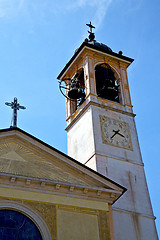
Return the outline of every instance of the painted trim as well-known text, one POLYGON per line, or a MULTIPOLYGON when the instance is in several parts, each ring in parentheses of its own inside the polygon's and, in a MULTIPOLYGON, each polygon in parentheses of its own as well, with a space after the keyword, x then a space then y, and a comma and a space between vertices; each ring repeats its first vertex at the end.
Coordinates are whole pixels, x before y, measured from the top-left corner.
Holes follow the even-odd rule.
POLYGON ((126 214, 136 214, 142 217, 148 218, 154 220, 157 218, 153 215, 149 215, 138 212, 135 212, 123 209, 114 207, 112 207, 112 210, 118 212, 120 212, 126 214))

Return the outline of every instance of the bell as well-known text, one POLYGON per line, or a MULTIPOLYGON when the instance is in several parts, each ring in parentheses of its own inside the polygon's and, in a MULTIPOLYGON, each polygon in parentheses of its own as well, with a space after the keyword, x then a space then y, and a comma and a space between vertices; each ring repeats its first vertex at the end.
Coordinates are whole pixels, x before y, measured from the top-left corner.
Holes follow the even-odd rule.
POLYGON ((108 64, 104 64, 103 63, 104 67, 100 66, 97 66, 96 71, 96 78, 97 92, 98 96, 109 100, 119 102, 118 91, 118 87, 115 83, 115 81, 114 72, 113 72, 108 64))
POLYGON ((84 98, 85 94, 83 88, 81 88, 80 83, 78 79, 74 77, 75 78, 71 79, 71 87, 69 91, 68 92, 68 97, 72 99, 76 99, 75 100, 80 98, 84 98))
POLYGON ((116 86, 114 81, 110 79, 105 79, 104 84, 100 92, 100 94, 102 98, 106 98, 112 101, 117 101, 116 98, 117 100, 118 94, 118 86, 116 86))

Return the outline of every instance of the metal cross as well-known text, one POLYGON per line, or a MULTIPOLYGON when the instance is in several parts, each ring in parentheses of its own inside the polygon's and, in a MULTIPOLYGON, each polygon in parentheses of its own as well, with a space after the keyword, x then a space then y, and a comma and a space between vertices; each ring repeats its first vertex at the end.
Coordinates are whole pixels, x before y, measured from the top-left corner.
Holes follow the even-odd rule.
POLYGON ((15 96, 14 100, 15 101, 10 103, 8 102, 5 103, 6 105, 11 107, 13 110, 13 126, 10 127, 17 127, 17 110, 23 109, 23 110, 27 108, 23 106, 19 106, 21 105, 19 104, 17 99, 15 96))
POLYGON ((85 25, 89 26, 90 30, 90 31, 87 32, 92 33, 92 29, 95 28, 91 23, 91 20, 90 23, 85 25))
POLYGON ((89 42, 95 41, 95 35, 92 31, 93 28, 96 28, 91 24, 91 20, 90 23, 85 25, 89 26, 90 30, 91 31, 88 31, 89 34, 88 39, 89 37, 89 42))

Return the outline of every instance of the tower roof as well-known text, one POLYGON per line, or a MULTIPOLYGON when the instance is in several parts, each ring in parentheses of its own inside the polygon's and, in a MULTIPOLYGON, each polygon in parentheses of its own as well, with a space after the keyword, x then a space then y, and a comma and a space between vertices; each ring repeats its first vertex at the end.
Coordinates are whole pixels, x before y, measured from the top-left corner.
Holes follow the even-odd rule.
POLYGON ((118 53, 113 52, 111 48, 110 48, 106 45, 102 43, 95 41, 90 41, 89 43, 88 39, 86 39, 75 52, 71 59, 69 61, 62 70, 58 76, 57 79, 60 79, 65 72, 72 63, 77 57, 85 48, 89 48, 89 49, 98 51, 99 52, 106 53, 106 54, 114 57, 122 61, 127 61, 129 66, 133 61, 135 60, 126 56, 123 56, 120 52, 118 53))
POLYGON ((102 50, 107 50, 105 51, 109 52, 107 51, 112 52, 112 49, 105 44, 102 43, 97 41, 92 41, 87 43, 89 43, 89 44, 94 46, 102 50))

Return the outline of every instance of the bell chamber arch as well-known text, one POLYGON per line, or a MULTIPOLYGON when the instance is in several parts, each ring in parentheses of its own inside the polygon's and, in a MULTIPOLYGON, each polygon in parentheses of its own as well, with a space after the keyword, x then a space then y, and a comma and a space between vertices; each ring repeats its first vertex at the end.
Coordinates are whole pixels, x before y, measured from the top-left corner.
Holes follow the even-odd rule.
POLYGON ((84 102, 85 98, 85 91, 84 74, 84 70, 83 68, 79 68, 81 69, 77 70, 73 77, 71 79, 71 83, 70 88, 68 92, 68 97, 73 100, 79 100, 79 105, 80 105, 84 102))
POLYGON ((84 74, 84 70, 83 68, 79 68, 71 79, 69 84, 70 86, 69 90, 66 91, 67 96, 71 106, 71 113, 73 113, 82 105, 85 100, 86 95, 85 86, 84 74))
POLYGON ((118 76, 115 71, 112 70, 111 66, 107 63, 102 63, 95 66, 95 73, 96 89, 98 97, 99 97, 116 102, 120 103, 120 92, 118 82, 118 76))

